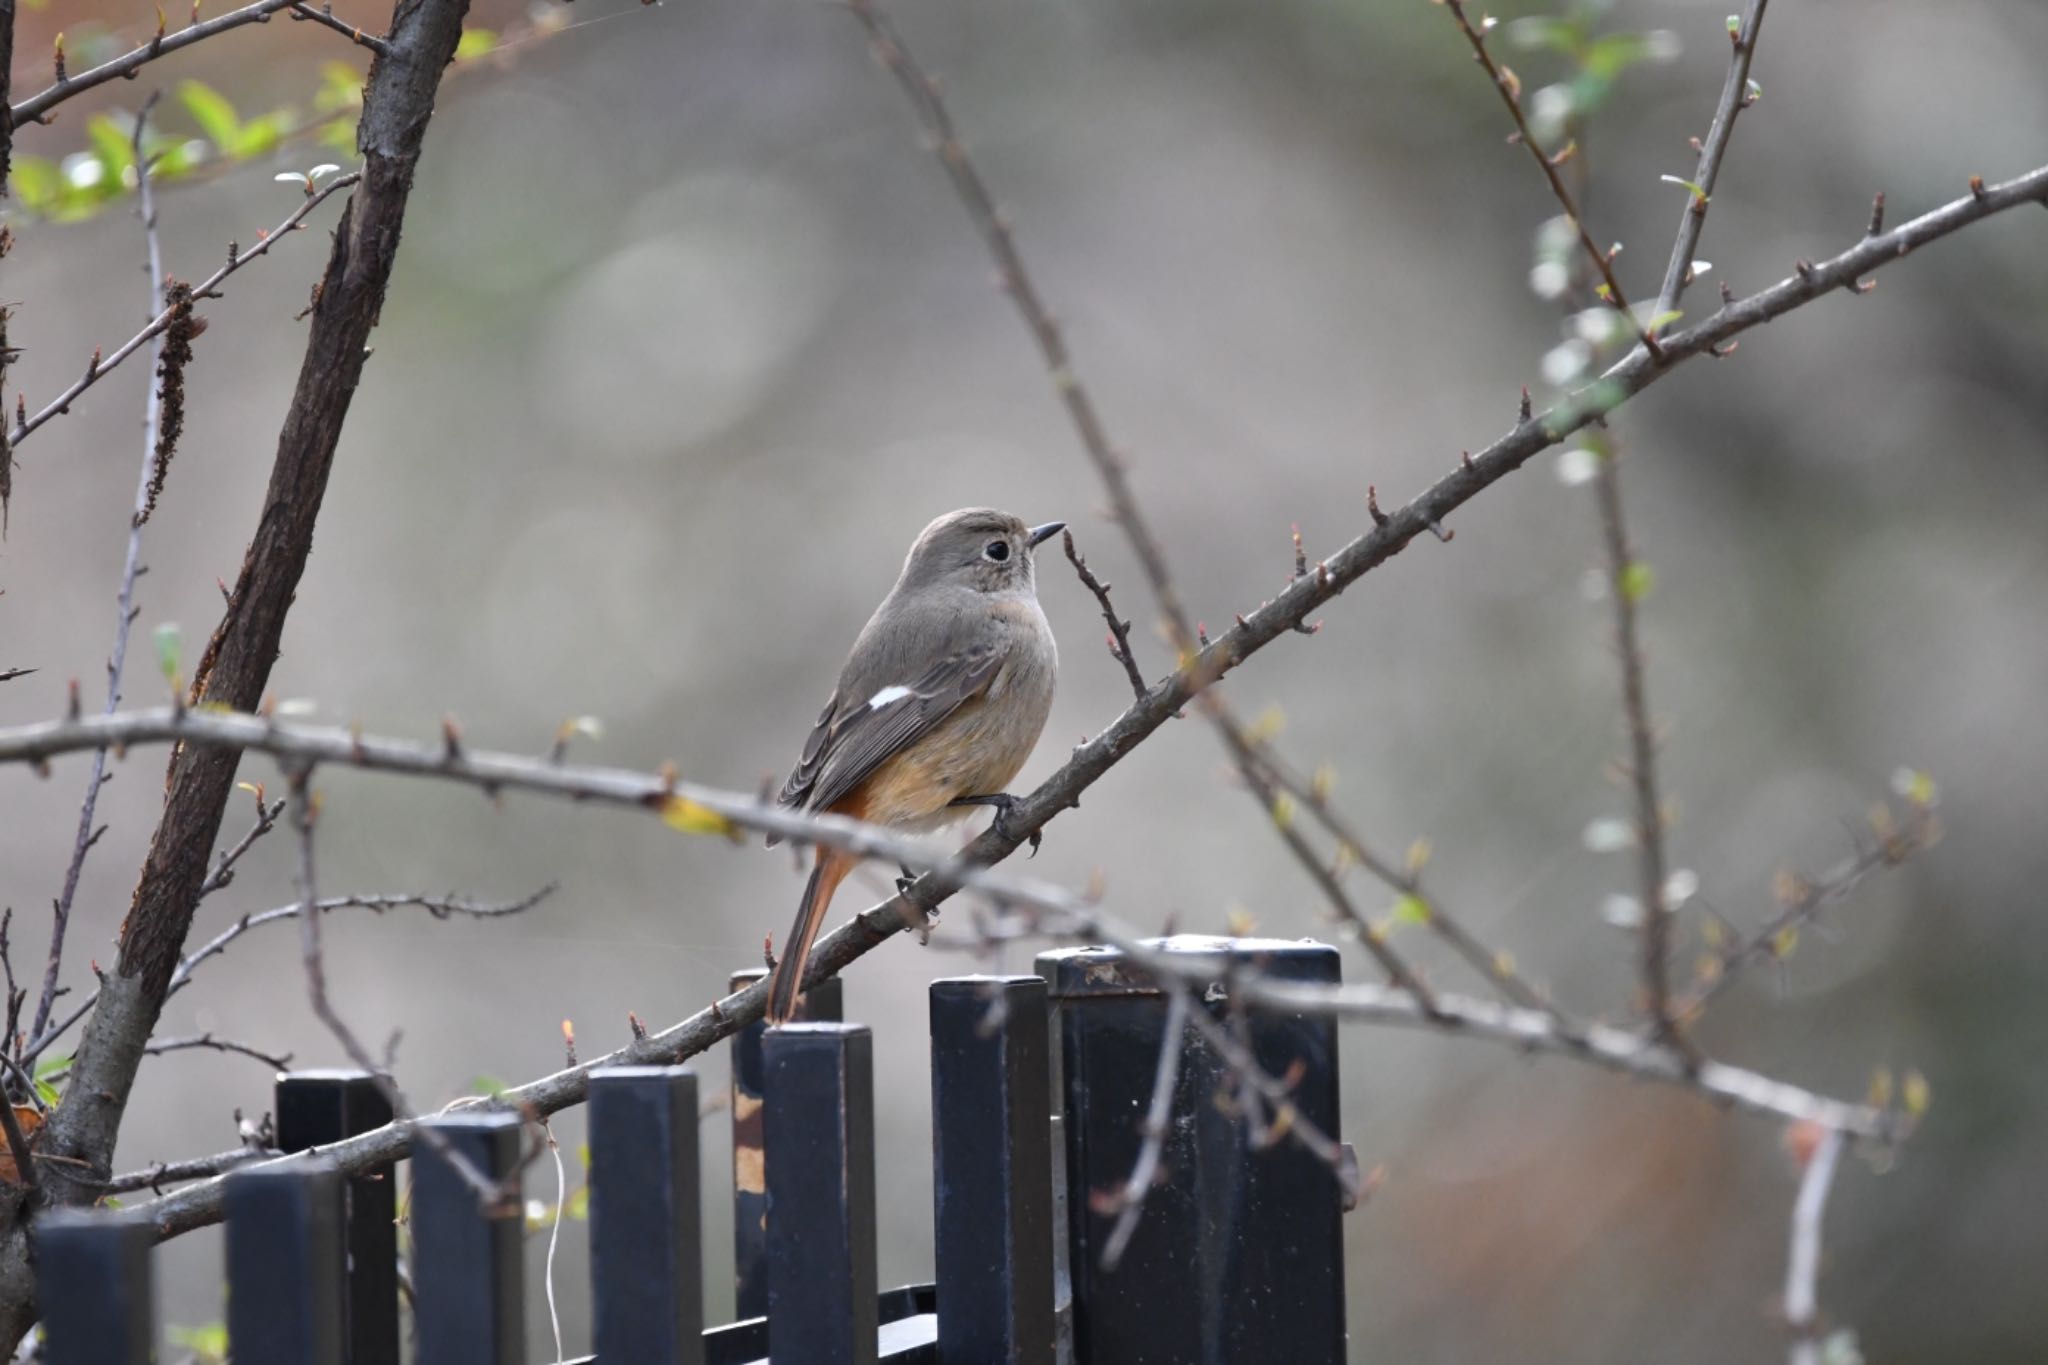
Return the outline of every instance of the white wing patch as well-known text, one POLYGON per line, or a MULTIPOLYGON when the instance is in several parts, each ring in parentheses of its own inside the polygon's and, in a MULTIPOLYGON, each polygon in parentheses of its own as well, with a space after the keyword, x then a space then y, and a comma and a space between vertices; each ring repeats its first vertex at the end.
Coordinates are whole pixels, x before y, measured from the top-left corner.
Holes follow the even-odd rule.
POLYGON ((876 692, 868 701, 868 709, 877 710, 892 703, 913 696, 913 688, 901 685, 891 685, 876 692))

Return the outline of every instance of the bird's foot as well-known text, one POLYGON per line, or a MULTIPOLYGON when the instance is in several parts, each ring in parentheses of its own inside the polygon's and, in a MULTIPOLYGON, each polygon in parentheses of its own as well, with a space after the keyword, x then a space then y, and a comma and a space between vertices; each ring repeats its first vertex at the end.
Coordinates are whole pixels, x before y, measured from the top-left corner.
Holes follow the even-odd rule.
MULTIPOLYGON (((961 796, 948 803, 954 806, 992 806, 996 811, 993 827, 999 837, 1013 843, 1018 842, 1008 823, 1019 802, 1016 797, 1007 793, 995 793, 986 795, 961 796)), ((1035 856, 1042 842, 1042 831, 1034 829, 1025 836, 1031 851, 1030 856, 1035 856)))

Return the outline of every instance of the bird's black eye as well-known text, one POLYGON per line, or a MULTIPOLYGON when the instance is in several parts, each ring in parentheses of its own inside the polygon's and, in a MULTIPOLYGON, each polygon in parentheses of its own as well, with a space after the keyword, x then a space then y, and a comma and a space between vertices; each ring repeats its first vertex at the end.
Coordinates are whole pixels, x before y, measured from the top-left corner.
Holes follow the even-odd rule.
POLYGON ((1006 561, 1010 554, 1010 546, 1006 540, 999 539, 989 542, 984 549, 984 554, 987 559, 998 563, 1006 561))

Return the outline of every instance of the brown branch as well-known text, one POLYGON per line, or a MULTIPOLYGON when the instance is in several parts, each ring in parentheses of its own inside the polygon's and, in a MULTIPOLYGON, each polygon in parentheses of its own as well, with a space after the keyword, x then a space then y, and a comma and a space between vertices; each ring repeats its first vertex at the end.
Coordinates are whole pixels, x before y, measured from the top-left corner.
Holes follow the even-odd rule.
POLYGON ((281 798, 266 805, 261 787, 254 790, 256 817, 251 827, 236 844, 222 851, 217 861, 201 885, 199 893, 202 898, 230 884, 234 876, 234 867, 254 843, 272 830, 287 803, 281 798))
MULTIPOLYGON (((494 903, 478 902, 461 898, 410 893, 335 896, 317 899, 313 906, 323 915, 342 909, 365 909, 381 914, 394 908, 420 908, 433 918, 445 920, 454 917, 492 919, 524 913, 555 892, 557 887, 551 883, 515 901, 494 903)), ((172 979, 169 992, 174 993, 189 981, 195 969, 209 959, 223 953, 239 936, 267 924, 300 917, 308 910, 305 901, 301 901, 255 914, 245 915, 182 960, 172 979)))
MULTIPOLYGON (((245 1056, 262 1063, 276 1071, 288 1070, 292 1057, 290 1053, 278 1054, 265 1051, 255 1045, 219 1036, 209 1030, 200 1034, 151 1039, 143 1046, 145 1055, 161 1055, 174 1052, 204 1049, 245 1056)), ((52 1084, 70 1075, 70 1067, 66 1066, 43 1074, 41 1079, 52 1084)))
POLYGON ((32 122, 45 123, 50 110, 67 99, 113 79, 131 76, 147 63, 233 29, 252 23, 265 23, 274 12, 289 7, 296 0, 257 0, 251 4, 204 22, 194 23, 172 35, 161 30, 147 43, 86 72, 60 76, 51 86, 11 107, 14 127, 32 122))
MULTIPOLYGON (((16 11, 16 0, 0 0, 0 198, 6 197, 11 174, 12 136, 14 121, 10 104, 14 30, 16 11)), ((4 322, 0 322, 0 377, 4 377, 6 354, 4 322)), ((0 471, 6 466, 6 451, 4 430, 0 430, 0 471)), ((4 489, 5 473, 0 472, 0 487, 4 489)))
MULTIPOLYGON (((415 893, 359 894, 320 898, 316 904, 323 914, 343 909, 360 908, 381 914, 390 909, 418 907, 437 920, 458 916, 487 919, 525 912, 558 889, 550 883, 527 896, 511 902, 479 902, 456 897, 415 893)), ((222 953, 244 933, 271 923, 298 917, 306 908, 302 901, 258 913, 247 914, 182 959, 166 993, 167 997, 184 988, 200 964, 222 953)), ((89 1010, 99 997, 97 988, 83 999, 68 1018, 44 1031, 25 1047, 19 1060, 24 1066, 32 1062, 89 1010)), ((267 812, 273 820, 284 804, 281 800, 267 812)), ((251 840, 246 838, 239 847, 245 848, 251 840)))
MULTIPOLYGON (((19 418, 8 439, 16 446, 57 415, 66 415, 72 402, 139 349, 169 329, 178 318, 177 307, 167 306, 140 331, 104 358, 96 351, 83 374, 55 399, 32 415, 19 418)), ((362 172, 351 172, 328 179, 304 198, 276 228, 261 235, 257 244, 245 252, 230 250, 227 262, 192 290, 194 299, 218 298, 218 286, 238 270, 267 253, 280 240, 299 227, 304 218, 336 191, 359 184, 362 172)))
POLYGON ((331 3, 317 10, 302 0, 293 0, 288 9, 294 21, 310 21, 329 28, 354 42, 381 56, 389 56, 390 50, 384 41, 336 18, 331 11, 331 3))
POLYGON ((217 1177, 253 1163, 281 1158, 287 1154, 270 1148, 246 1145, 235 1149, 210 1156, 175 1162, 159 1162, 143 1170, 116 1175, 97 1187, 103 1194, 112 1195, 146 1189, 161 1195, 161 1185, 217 1177))
POLYGON ((1517 130, 1515 138, 1529 151, 1541 170, 1550 189, 1574 229, 1586 257, 1603 279, 1604 300, 1631 324, 1652 362, 1663 363, 1664 354, 1650 326, 1631 309, 1614 273, 1610 253, 1597 246, 1586 229, 1578 205, 1558 170, 1571 148, 1556 154, 1547 153, 1534 137, 1521 106, 1518 79, 1494 61, 1486 46, 1485 36, 1471 25, 1461 0, 1437 0, 1447 8, 1509 112, 1517 130))
MULTIPOLYGON (((382 307, 436 89, 460 39, 465 0, 398 0, 388 37, 392 55, 372 60, 357 137, 364 167, 338 226, 295 391, 283 425, 262 510, 224 618, 204 653, 193 687, 194 708, 252 709, 261 701, 306 560, 344 421, 361 379, 369 336, 382 307)), ((44 1132, 48 1151, 83 1162, 87 1176, 105 1172, 142 1056, 181 956, 240 757, 235 750, 195 745, 172 754, 163 810, 123 926, 118 957, 80 1039, 65 1097, 44 1132)), ((32 1295, 10 1286, 0 1305, 0 1337, 17 1340, 33 1310, 32 1295)), ((67 1181, 58 1198, 75 1204, 93 1198, 90 1183, 67 1181)), ((0 1279, 15 1276, 12 1251, 0 1266, 0 1279)))
POLYGON ((1659 294, 1656 316, 1665 316, 1677 310, 1686 287, 1692 282, 1692 265, 1710 201, 1729 144, 1737 115, 1748 106, 1748 78, 1768 0, 1750 0, 1735 32, 1730 35, 1732 52, 1730 67, 1709 132, 1700 145, 1700 156, 1691 181, 1699 190, 1690 196, 1682 214, 1659 294))
POLYGON ((1666 827, 1656 770, 1657 737, 1650 717, 1636 606, 1642 594, 1640 572, 1628 539, 1617 473, 1618 453, 1610 450, 1599 456, 1596 484, 1611 601, 1629 755, 1626 769, 1635 807, 1634 826, 1642 919, 1640 975, 1655 1039, 1680 1049, 1690 1058, 1697 1058, 1672 1008, 1668 967, 1675 916, 1667 891, 1666 827))
MULTIPOLYGON (((1753 1072, 1711 1061, 1691 1070, 1678 1063, 1669 1049, 1651 1045, 1634 1032, 1594 1025, 1578 1037, 1565 1037, 1544 1014, 1442 995, 1432 1016, 1405 992, 1372 985, 1327 986, 1241 976, 1224 983, 1188 955, 1159 953, 1087 900, 1019 879, 1000 879, 984 871, 955 868, 953 875, 1004 905, 1028 905, 1068 926, 1075 937, 1119 946, 1152 980, 1223 986, 1251 1007, 1318 1014, 1494 1041, 1524 1052, 1567 1056, 1630 1076, 1672 1084, 1715 1102, 1780 1118, 1803 1119, 1880 1143, 1897 1140, 1906 1127, 1892 1111, 1824 1098, 1753 1072)), ((671 1065, 700 1054, 762 1016, 768 986, 764 977, 654 1036, 638 1037, 624 1048, 503 1092, 497 1103, 543 1118, 585 1100, 590 1071, 612 1065, 671 1065)), ((889 898, 824 937, 812 953, 808 981, 830 976, 905 930, 897 896, 889 898)), ((147 1206, 162 1239, 219 1221, 223 1189, 217 1178, 162 1197, 147 1206)), ((347 1172, 356 1173, 406 1157, 412 1142, 412 1126, 398 1122, 320 1150, 347 1172)), ((936 873, 919 880, 907 895, 918 905, 936 904, 952 892, 936 873)), ((930 866, 931 852, 906 839, 900 845, 930 866)), ((817 819, 819 828, 852 824, 833 817, 817 819)), ((969 854, 993 840, 992 830, 970 846, 969 854)))
POLYGON ((1107 643, 1110 654, 1122 667, 1137 699, 1143 700, 1149 689, 1135 661, 1129 637, 1130 621, 1120 618, 1109 596, 1110 585, 1099 580, 1089 569, 1085 560, 1077 551, 1071 531, 1062 531, 1063 548, 1083 585, 1096 599, 1107 624, 1107 643))

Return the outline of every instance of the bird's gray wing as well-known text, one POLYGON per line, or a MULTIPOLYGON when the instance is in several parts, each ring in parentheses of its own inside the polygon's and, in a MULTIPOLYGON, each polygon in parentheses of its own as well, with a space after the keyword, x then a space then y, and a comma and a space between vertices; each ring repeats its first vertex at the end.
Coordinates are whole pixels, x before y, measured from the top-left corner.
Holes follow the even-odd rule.
POLYGON ((802 755, 777 799, 779 804, 799 809, 828 810, 891 757, 931 731, 962 704, 984 691, 999 671, 1008 653, 1008 638, 984 639, 979 643, 947 654, 914 679, 873 688, 846 686, 865 670, 851 669, 809 735, 802 755))

